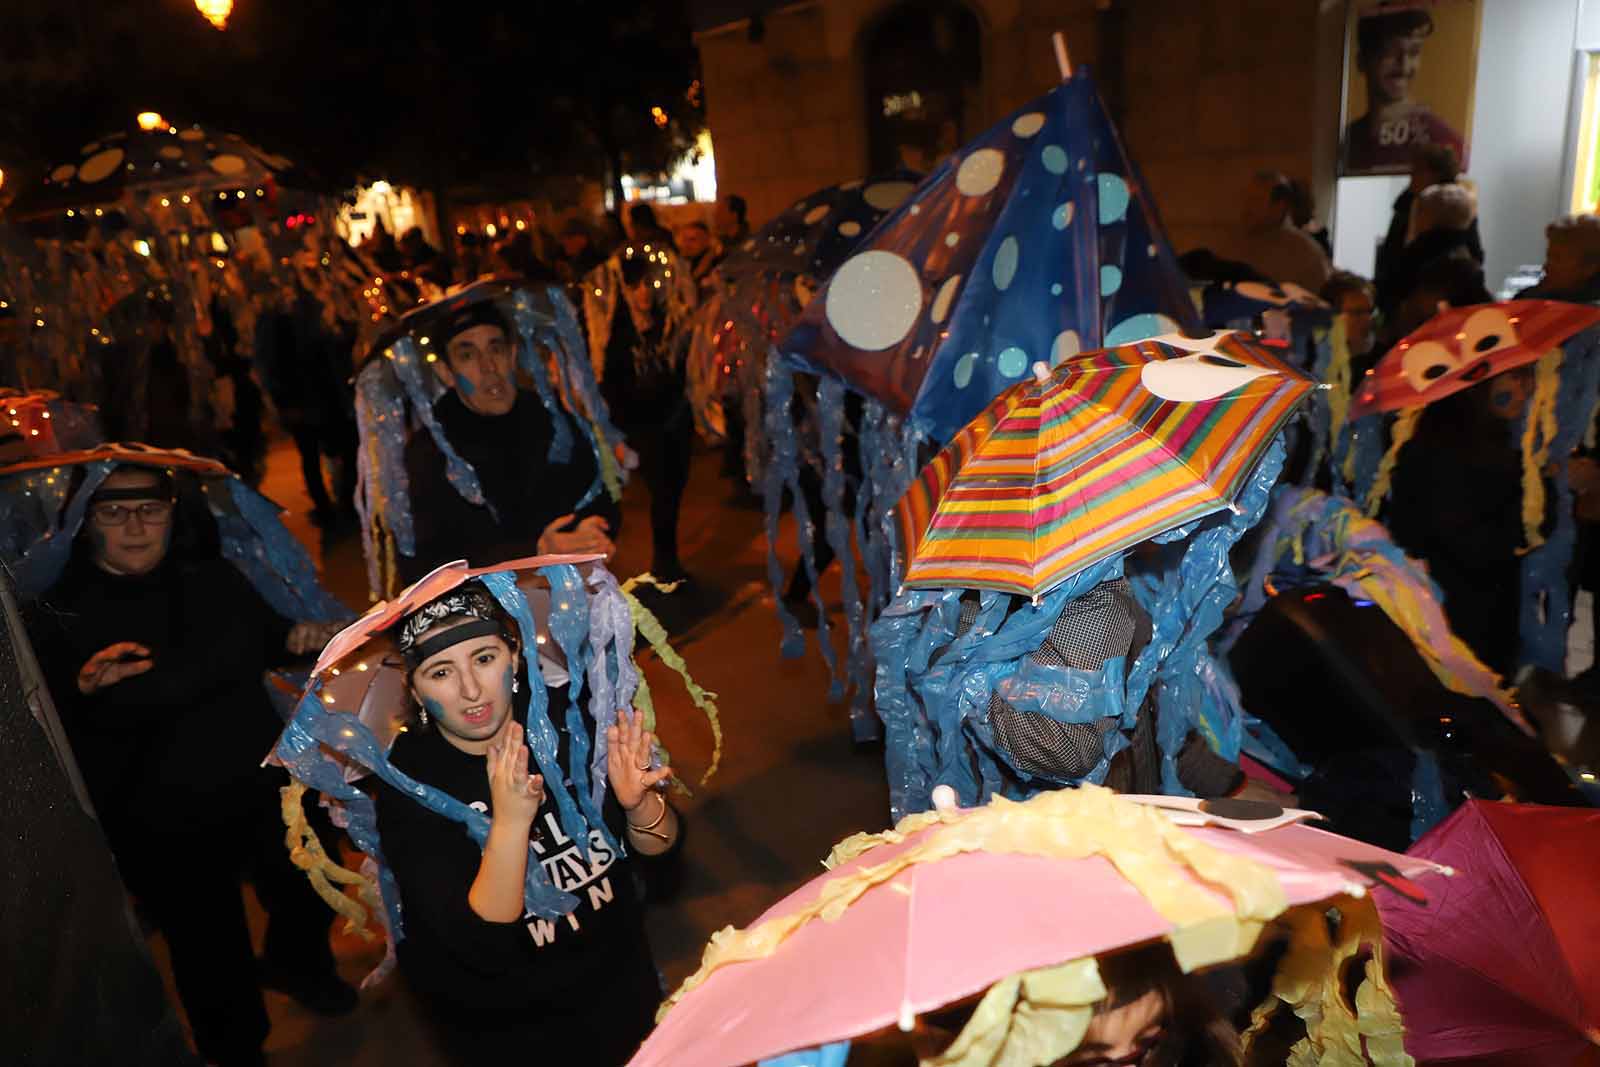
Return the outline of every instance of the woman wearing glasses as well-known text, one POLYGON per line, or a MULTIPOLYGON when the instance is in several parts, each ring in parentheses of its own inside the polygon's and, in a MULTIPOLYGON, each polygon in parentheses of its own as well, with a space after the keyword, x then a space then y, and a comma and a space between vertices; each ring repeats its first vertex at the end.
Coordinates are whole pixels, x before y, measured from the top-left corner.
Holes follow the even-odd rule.
POLYGON ((201 1053, 216 1064, 259 1064, 269 1025, 260 990, 263 983, 284 990, 314 1010, 329 1014, 351 1010, 357 996, 336 977, 328 938, 329 912, 285 853, 278 788, 288 782, 281 770, 259 766, 280 729, 263 684, 264 670, 320 648, 338 627, 289 621, 276 614, 241 574, 218 554, 206 515, 188 522, 173 477, 162 469, 124 465, 108 476, 92 497, 73 555, 60 581, 43 598, 31 630, 72 745, 126 883, 169 943, 175 979, 201 1053), (255 960, 239 886, 248 877, 270 916, 262 962, 255 960))

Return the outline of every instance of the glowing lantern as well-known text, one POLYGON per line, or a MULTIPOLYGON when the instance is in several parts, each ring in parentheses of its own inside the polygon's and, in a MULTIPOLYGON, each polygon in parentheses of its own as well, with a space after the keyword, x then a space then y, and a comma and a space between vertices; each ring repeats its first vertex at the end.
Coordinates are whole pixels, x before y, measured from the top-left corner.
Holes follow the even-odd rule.
POLYGON ((137 122, 141 130, 150 131, 165 127, 167 123, 161 115, 151 110, 137 114, 137 122))
POLYGON ((225 29, 228 18, 233 8, 233 0, 195 0, 195 5, 198 11, 215 27, 220 30, 225 29))

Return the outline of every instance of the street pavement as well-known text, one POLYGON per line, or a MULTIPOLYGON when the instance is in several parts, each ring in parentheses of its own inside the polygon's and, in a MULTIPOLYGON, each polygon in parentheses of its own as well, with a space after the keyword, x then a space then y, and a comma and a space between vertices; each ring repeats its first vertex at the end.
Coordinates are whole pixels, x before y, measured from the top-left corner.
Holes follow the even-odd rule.
MULTIPOLYGON (((647 923, 656 958, 671 989, 696 968, 708 935, 726 925, 742 926, 819 870, 832 844, 857 830, 880 830, 887 824, 887 795, 880 748, 859 748, 851 742, 847 704, 829 705, 827 676, 811 635, 807 657, 788 661, 778 656, 779 629, 765 580, 765 551, 760 512, 733 503, 732 483, 718 474, 720 456, 702 450, 695 458, 680 528, 683 559, 695 582, 668 597, 651 597, 697 682, 718 695, 724 739, 721 767, 707 785, 696 784, 709 765, 712 748, 706 718, 690 703, 677 677, 648 652, 640 657, 658 709, 659 731, 681 778, 695 787, 693 797, 676 799, 687 820, 683 884, 675 899, 652 910, 647 923)), ((266 1048, 273 1067, 349 1064, 361 1067, 428 1067, 443 1064, 401 980, 393 977, 362 993, 360 1008, 350 1017, 323 1020, 275 992, 266 994, 274 1027, 266 1048)), ((316 557, 326 585, 353 607, 366 607, 365 571, 354 535, 324 539, 306 518, 309 507, 292 446, 285 440, 272 450, 263 491, 287 509, 286 522, 316 557)), ((625 579, 649 566, 648 495, 637 481, 627 488, 616 572, 625 579)), ((381 950, 348 933, 335 932, 335 948, 344 977, 356 982, 380 959, 381 950)), ((822 584, 838 622, 836 575, 822 584)), ((779 555, 793 561, 792 530, 779 555)))

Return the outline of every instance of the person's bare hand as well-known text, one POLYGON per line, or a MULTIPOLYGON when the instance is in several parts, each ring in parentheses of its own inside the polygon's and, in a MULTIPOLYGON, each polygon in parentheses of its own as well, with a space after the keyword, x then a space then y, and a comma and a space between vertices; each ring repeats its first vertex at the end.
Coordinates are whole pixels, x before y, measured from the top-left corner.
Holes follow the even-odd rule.
POLYGON ((150 650, 145 646, 132 642, 118 642, 94 654, 78 672, 77 685, 81 694, 88 695, 126 679, 149 671, 153 665, 150 650))
POLYGON ((503 739, 490 745, 486 758, 486 771, 490 787, 492 819, 507 820, 520 826, 531 826, 544 797, 544 783, 541 775, 528 773, 530 752, 524 741, 524 730, 518 723, 511 722, 503 739))
POLYGON ((285 650, 296 656, 320 653, 330 640, 343 628, 339 623, 298 622, 288 631, 285 650))
POLYGON ((644 715, 626 708, 619 710, 616 723, 607 728, 607 759, 608 779, 620 805, 629 812, 637 808, 645 801, 647 793, 672 777, 673 771, 669 766, 651 770, 654 745, 654 735, 644 727, 644 715))
POLYGON ((558 554, 599 554, 608 558, 616 550, 609 536, 609 528, 605 519, 597 515, 586 518, 579 522, 570 530, 564 529, 574 521, 575 515, 567 514, 550 523, 541 534, 537 544, 537 550, 541 555, 558 554))

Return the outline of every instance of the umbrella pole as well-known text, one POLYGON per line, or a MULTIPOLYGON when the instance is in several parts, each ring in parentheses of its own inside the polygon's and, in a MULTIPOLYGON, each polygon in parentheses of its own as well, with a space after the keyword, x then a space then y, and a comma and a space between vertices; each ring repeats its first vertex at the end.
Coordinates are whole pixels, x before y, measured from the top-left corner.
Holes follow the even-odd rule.
POLYGON ((1052 35, 1052 43, 1062 82, 1070 80, 1072 73, 1071 63, 1064 33, 1056 30, 1052 35))

